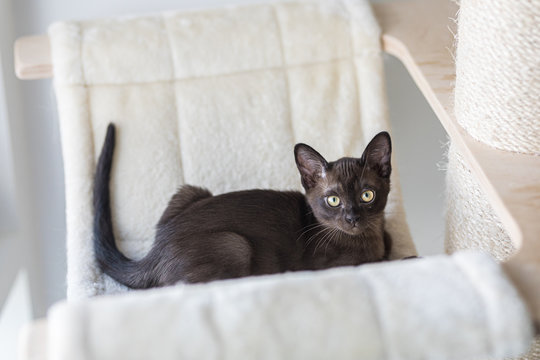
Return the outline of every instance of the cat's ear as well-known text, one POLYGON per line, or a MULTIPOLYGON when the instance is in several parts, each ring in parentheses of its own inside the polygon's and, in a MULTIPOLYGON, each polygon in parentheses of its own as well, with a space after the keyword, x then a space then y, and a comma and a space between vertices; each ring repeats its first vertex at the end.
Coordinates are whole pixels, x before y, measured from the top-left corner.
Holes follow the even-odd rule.
POLYGON ((304 144, 297 144, 294 149, 296 163, 301 176, 302 185, 307 190, 315 186, 318 180, 324 177, 328 168, 328 163, 319 153, 309 146, 304 144))
POLYGON ((386 132, 379 132, 370 142, 365 149, 361 159, 362 163, 366 163, 372 169, 378 172, 379 176, 387 179, 391 173, 391 154, 392 148, 390 135, 386 132))

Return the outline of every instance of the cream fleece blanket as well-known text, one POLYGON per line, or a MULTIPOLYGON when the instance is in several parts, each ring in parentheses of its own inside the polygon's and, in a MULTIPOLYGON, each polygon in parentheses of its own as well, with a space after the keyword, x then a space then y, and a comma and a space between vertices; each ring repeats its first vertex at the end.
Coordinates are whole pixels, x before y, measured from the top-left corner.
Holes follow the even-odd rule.
MULTIPOLYGON (((52 25, 49 32, 51 42, 55 89, 57 94, 65 171, 68 265, 68 298, 73 299, 126 290, 97 270, 93 255, 91 190, 96 159, 100 151, 107 123, 115 122, 119 130, 111 184, 113 221, 120 249, 130 257, 141 258, 152 245, 155 225, 171 196, 181 184, 188 183, 208 187, 214 194, 240 189, 256 188, 301 189, 293 155, 293 145, 298 142, 309 143, 331 161, 343 156, 360 156, 369 139, 379 131, 388 129, 379 38, 380 33, 367 0, 299 1, 191 12, 171 12, 157 15, 85 22, 65 22, 52 25)), ((393 258, 398 258, 415 254, 403 211, 398 178, 394 170, 392 190, 387 208, 388 229, 394 240, 393 258)))
POLYGON ((317 272, 303 272, 216 282, 204 285, 189 285, 110 296, 58 304, 50 311, 47 324, 39 324, 27 332, 22 344, 34 344, 33 354, 44 354, 38 339, 47 338, 48 360, 95 359, 198 359, 341 359, 383 360, 388 359, 412 359, 416 360, 500 358, 518 355, 526 351, 532 337, 532 329, 526 308, 502 270, 487 254, 462 253, 449 257, 444 256, 336 269, 317 272))

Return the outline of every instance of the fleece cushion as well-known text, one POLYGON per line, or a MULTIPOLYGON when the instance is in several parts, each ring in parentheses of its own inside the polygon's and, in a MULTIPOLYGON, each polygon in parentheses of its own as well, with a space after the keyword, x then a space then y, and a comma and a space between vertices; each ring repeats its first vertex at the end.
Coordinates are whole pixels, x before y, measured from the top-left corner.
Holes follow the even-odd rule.
MULTIPOLYGON (((215 194, 248 188, 301 189, 293 154, 294 143, 309 143, 330 161, 343 156, 360 156, 366 144, 377 132, 388 129, 383 72, 379 39, 380 32, 367 0, 314 1, 275 2, 267 4, 185 12, 177 11, 153 15, 53 24, 49 30, 54 68, 54 83, 58 103, 65 172, 68 264, 68 298, 72 299, 127 290, 99 271, 94 260, 92 242, 92 187, 96 161, 101 149, 106 127, 111 121, 117 125, 117 141, 111 185, 113 222, 119 248, 129 257, 141 258, 152 245, 156 224, 168 201, 181 184, 187 183, 206 187, 215 194)), ((394 239, 393 258, 415 255, 415 251, 405 219, 397 172, 393 172, 386 227, 394 239)))

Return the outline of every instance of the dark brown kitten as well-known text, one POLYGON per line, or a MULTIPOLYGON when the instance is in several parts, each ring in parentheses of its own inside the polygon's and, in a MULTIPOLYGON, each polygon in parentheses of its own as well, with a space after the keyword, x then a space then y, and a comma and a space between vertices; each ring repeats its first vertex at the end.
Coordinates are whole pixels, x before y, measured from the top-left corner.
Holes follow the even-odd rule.
POLYGON ((291 271, 323 269, 338 266, 355 265, 388 259, 392 240, 384 230, 384 210, 390 188, 390 167, 391 142, 388 133, 382 132, 373 138, 361 158, 344 158, 329 163, 317 152, 305 144, 295 145, 295 158, 306 193, 266 190, 252 190, 233 192, 214 196, 207 190, 186 184, 174 195, 157 225, 154 245, 145 257, 137 261, 129 259, 116 248, 111 219, 109 183, 115 139, 115 127, 111 124, 108 128, 104 145, 97 166, 94 189, 94 247, 97 261, 102 271, 121 283, 132 288, 145 288, 170 285, 180 281, 191 283, 291 271))

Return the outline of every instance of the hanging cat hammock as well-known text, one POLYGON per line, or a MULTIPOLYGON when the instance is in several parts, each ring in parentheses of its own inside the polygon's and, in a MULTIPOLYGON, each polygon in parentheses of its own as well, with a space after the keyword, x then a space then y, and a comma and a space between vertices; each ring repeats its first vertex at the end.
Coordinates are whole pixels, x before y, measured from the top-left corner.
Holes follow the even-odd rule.
MULTIPOLYGON (((54 78, 59 110, 65 171, 68 248, 68 301, 54 306, 47 318, 28 326, 22 337, 22 359, 127 358, 232 358, 455 359, 516 356, 526 351, 535 332, 530 323, 540 321, 540 224, 537 219, 540 208, 540 152, 537 102, 539 95, 537 65, 540 48, 531 47, 535 24, 528 21, 540 16, 540 5, 523 0, 500 0, 493 6, 470 0, 461 0, 456 67, 451 52, 456 5, 449 1, 420 0, 373 5, 374 15, 367 1, 312 1, 278 1, 270 4, 116 19, 54 24, 46 36, 21 38, 15 43, 16 74, 23 79, 54 78), (93 259, 91 188, 95 164, 108 122, 114 121, 119 126, 118 145, 112 182, 112 207, 119 246, 128 256, 141 257, 153 243, 153 228, 173 191, 183 182, 205 185, 218 192, 257 187, 289 188, 299 186, 291 151, 293 143, 302 141, 313 145, 329 158, 360 154, 365 144, 376 132, 387 129, 381 55, 381 48, 402 60, 452 139, 447 186, 457 195, 449 201, 447 249, 482 248, 504 263, 498 265, 487 255, 467 253, 307 273, 303 272, 125 293, 126 289, 100 273, 93 259), (518 50, 528 46, 522 57, 507 58, 508 47, 518 50), (499 96, 510 89, 510 107, 499 96), (504 34, 502 46, 499 37, 485 38, 491 33, 504 34), (497 225, 506 232, 489 233, 497 225), (505 23, 521 25, 499 30, 505 23), (454 79, 456 116, 453 110, 454 79), (509 21, 490 21, 490 16, 509 21), (271 165, 260 168, 262 160, 271 165)), ((395 173, 387 217, 388 229, 395 241, 393 260, 416 254, 404 217, 398 177, 395 173)), ((532 350, 529 359, 538 358, 538 350, 532 350)))

